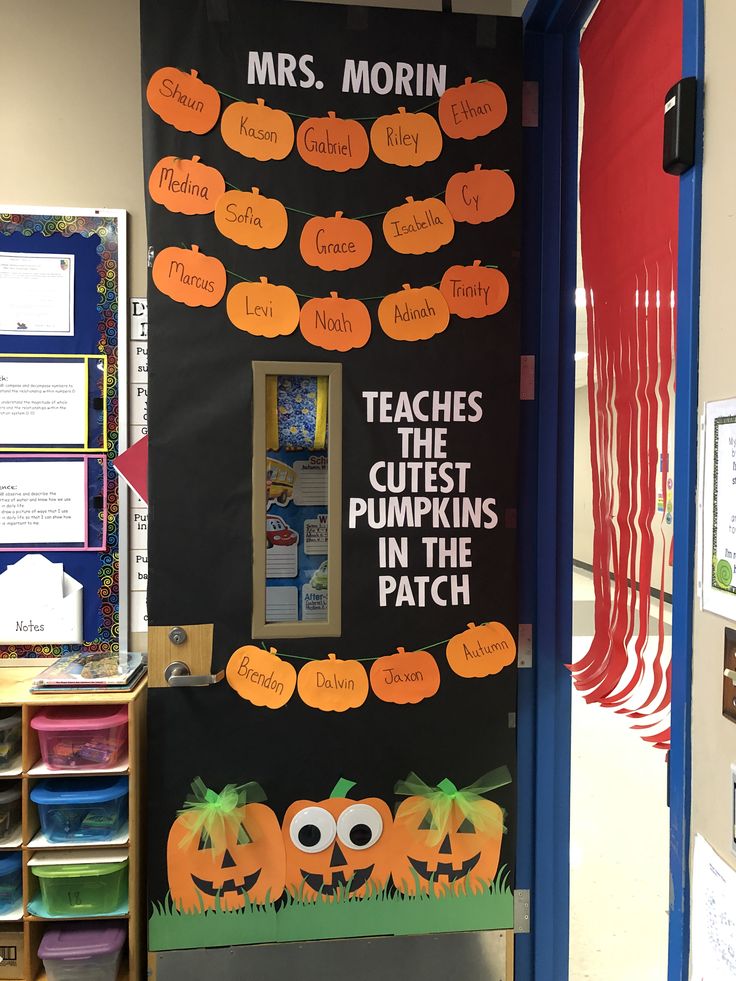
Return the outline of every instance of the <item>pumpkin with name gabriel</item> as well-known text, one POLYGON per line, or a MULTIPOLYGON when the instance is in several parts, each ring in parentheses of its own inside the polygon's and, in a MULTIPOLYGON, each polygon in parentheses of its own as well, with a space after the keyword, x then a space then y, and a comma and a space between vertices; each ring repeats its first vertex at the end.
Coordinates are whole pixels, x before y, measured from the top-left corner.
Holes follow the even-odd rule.
POLYGON ((169 888, 172 900, 180 911, 189 912, 219 908, 229 910, 243 908, 247 903, 262 904, 273 902, 283 894, 285 879, 285 855, 279 822, 271 808, 264 804, 265 794, 257 783, 249 783, 241 786, 227 785, 219 794, 207 788, 199 777, 192 784, 191 794, 170 829, 167 848, 167 864, 169 888))
POLYGON ((343 173, 349 170, 362 168, 369 156, 369 143, 367 134, 361 123, 355 120, 338 118, 334 111, 328 111, 327 116, 308 118, 301 123, 296 133, 296 144, 298 153, 307 164, 323 170, 343 173))
POLYGON ((503 766, 482 777, 472 785, 459 790, 451 780, 444 779, 435 787, 430 787, 413 773, 395 785, 395 794, 407 797, 396 809, 392 839, 392 879, 397 889, 407 895, 433 892, 438 896, 448 893, 473 893, 489 889, 497 874, 504 828, 504 812, 495 802, 485 799, 486 794, 511 783, 511 777, 507 767, 503 766))
POLYGON ((374 894, 384 888, 390 876, 392 817, 389 805, 376 797, 355 801, 346 796, 355 783, 341 777, 328 799, 319 802, 300 800, 291 804, 284 817, 283 836, 286 853, 286 889, 292 896, 307 900, 335 901, 374 894))

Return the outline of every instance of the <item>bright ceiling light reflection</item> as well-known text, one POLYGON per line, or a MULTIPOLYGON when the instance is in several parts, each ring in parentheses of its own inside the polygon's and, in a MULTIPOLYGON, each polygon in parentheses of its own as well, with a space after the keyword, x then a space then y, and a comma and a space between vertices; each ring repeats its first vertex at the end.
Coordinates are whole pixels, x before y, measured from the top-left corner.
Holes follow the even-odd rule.
POLYGON ((576 308, 580 309, 584 309, 586 306, 586 293, 585 288, 581 287, 577 287, 575 291, 575 304, 576 308))
POLYGON ((574 359, 576 362, 588 359, 588 352, 582 351, 576 351, 574 355, 574 359))

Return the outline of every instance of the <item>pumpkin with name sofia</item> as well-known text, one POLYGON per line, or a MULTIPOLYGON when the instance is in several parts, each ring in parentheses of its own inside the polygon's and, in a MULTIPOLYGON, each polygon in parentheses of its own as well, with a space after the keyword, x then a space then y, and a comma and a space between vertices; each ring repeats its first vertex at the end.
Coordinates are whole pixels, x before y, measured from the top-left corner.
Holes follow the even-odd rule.
POLYGON ((329 653, 327 659, 309 661, 299 671, 297 682, 298 693, 303 702, 313 708, 325 711, 341 712, 358 707, 364 703, 369 691, 368 677, 361 663, 356 660, 339 660, 334 653, 329 653))
POLYGON ((500 126, 506 118, 508 109, 506 97, 502 88, 495 83, 487 80, 473 82, 469 76, 462 85, 446 89, 439 101, 438 114, 440 124, 445 134, 452 138, 470 140, 486 135, 500 126))
POLYGON ((219 303, 225 293, 227 278, 225 267, 219 259, 200 252, 198 245, 193 244, 190 249, 175 247, 167 247, 156 255, 152 269, 152 279, 158 290, 176 301, 191 307, 203 306, 212 307, 219 303))
POLYGON ((449 893, 471 893, 487 890, 495 878, 498 869, 504 826, 504 812, 495 802, 485 799, 485 795, 512 782, 509 771, 504 765, 481 778, 470 786, 459 790, 451 780, 444 779, 435 787, 430 787, 413 773, 394 787, 396 794, 407 798, 398 807, 395 814, 392 841, 392 880, 397 889, 406 895, 433 892, 437 896, 449 893))
POLYGON ((213 212, 219 197, 225 193, 225 180, 216 168, 200 163, 200 156, 194 156, 191 160, 170 156, 161 159, 152 169, 149 179, 149 192, 152 199, 172 212, 190 215, 203 215, 213 212))
POLYGON ((408 284, 404 284, 401 291, 389 294, 381 300, 378 310, 378 317, 382 329, 389 337, 399 341, 413 341, 430 339, 447 328, 450 320, 450 311, 447 303, 440 290, 432 286, 413 288, 408 284))
POLYGON ((196 70, 192 69, 187 73, 173 67, 165 67, 156 71, 150 78, 146 91, 147 100, 152 110, 166 122, 183 132, 190 132, 201 135, 212 129, 218 119, 220 111, 220 96, 215 88, 201 81, 196 70))
POLYGON ((377 658, 370 667, 370 678, 371 688, 376 696, 383 701, 398 704, 415 704, 436 694, 440 685, 440 675, 438 665, 432 654, 427 651, 408 651, 398 646, 396 654, 377 658))
POLYGON ((392 816, 389 806, 377 797, 355 801, 345 796, 355 784, 343 778, 338 782, 329 798, 318 802, 306 800, 295 801, 287 810, 283 822, 283 837, 286 854, 286 888, 289 893, 306 901, 336 901, 361 897, 380 891, 388 882, 391 866, 392 816))
POLYGON ((504 625, 498 622, 490 622, 476 626, 473 622, 468 625, 468 629, 452 638, 447 644, 446 653, 448 664, 457 675, 467 678, 479 678, 497 674, 505 667, 513 663, 516 657, 516 644, 512 634, 504 625))
POLYGON ((192 784, 192 792, 170 829, 167 848, 167 866, 170 895, 176 907, 185 913, 219 908, 229 910, 242 908, 247 904, 263 904, 273 902, 283 894, 285 882, 285 853, 279 822, 271 808, 264 804, 265 794, 258 784, 250 783, 242 786, 228 785, 219 794, 207 788, 198 777, 192 784))
POLYGON ((246 157, 263 161, 284 159, 291 151, 295 140, 294 128, 291 118, 286 112, 266 106, 264 99, 258 98, 255 103, 237 102, 230 104, 223 113, 220 125, 223 141, 232 149, 246 157))
POLYGON ((370 256, 372 248, 372 235, 369 228, 362 220, 345 218, 339 210, 333 217, 313 217, 305 223, 300 239, 300 251, 305 262, 326 271, 343 271, 363 265, 370 256))
POLYGON ((265 248, 270 249, 278 247, 286 238, 288 227, 288 217, 284 205, 276 199, 261 195, 259 188, 254 187, 249 191, 231 190, 222 195, 218 200, 214 213, 215 224, 220 232, 240 245, 255 249, 265 248))

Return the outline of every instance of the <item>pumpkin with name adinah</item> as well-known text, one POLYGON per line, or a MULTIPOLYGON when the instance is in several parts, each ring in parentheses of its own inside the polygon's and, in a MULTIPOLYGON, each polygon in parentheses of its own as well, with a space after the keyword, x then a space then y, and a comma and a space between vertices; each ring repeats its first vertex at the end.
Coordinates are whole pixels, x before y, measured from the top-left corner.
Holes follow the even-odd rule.
POLYGON ((272 249, 281 245, 286 236, 288 228, 288 219, 286 209, 280 201, 260 194, 259 188, 254 187, 249 191, 230 190, 218 200, 214 213, 215 223, 220 232, 240 245, 255 249, 267 248, 272 249))
POLYGON ((226 670, 226 677, 229 684, 241 697, 255 705, 276 709, 283 707, 290 699, 295 689, 297 676, 295 668, 288 662, 278 657, 276 649, 271 647, 268 652, 254 645, 246 645, 236 650, 229 659, 226 670))
POLYGON ((497 674, 505 667, 513 663, 516 658, 516 643, 513 636, 505 626, 497 621, 479 625, 470 622, 467 629, 449 641, 446 650, 448 664, 457 675, 467 678, 480 678, 497 674))
POLYGON ((355 120, 338 118, 334 111, 329 111, 326 117, 317 117, 309 118, 302 122, 297 132, 296 139, 297 150, 304 161, 310 165, 324 170, 342 173, 352 169, 360 169, 366 162, 369 155, 369 144, 366 132, 362 125, 355 120))
POLYGON ((472 171, 453 175, 446 184, 445 201, 452 215, 455 220, 475 224, 491 221, 508 213, 515 201, 515 190, 513 180, 505 171, 495 169, 485 170, 477 163, 472 171))
POLYGON ((362 664, 356 660, 339 660, 334 653, 329 653, 327 659, 307 662, 299 672, 297 682, 298 693, 304 703, 318 710, 341 712, 358 707, 364 703, 369 691, 368 677, 362 664))
POLYGON ((434 117, 425 112, 408 113, 404 107, 399 107, 397 114, 380 116, 372 125, 370 133, 370 140, 373 151, 378 158, 387 163, 402 167, 413 166, 417 167, 437 159, 442 151, 443 144, 442 133, 434 117))
POLYGON ((427 340, 446 329, 450 320, 450 312, 444 296, 437 288, 432 286, 413 288, 408 284, 404 284, 402 290, 388 295, 381 300, 378 310, 378 316, 381 327, 386 334, 395 340, 404 341, 427 340))
POLYGON ((199 155, 188 159, 169 156, 161 159, 153 168, 150 175, 148 185, 151 198, 172 212, 190 215, 203 215, 213 212, 220 196, 225 193, 225 181, 220 172, 215 168, 201 163, 199 155))
POLYGON ((174 300, 192 307, 202 306, 211 308, 219 303, 225 293, 227 278, 225 267, 219 259, 200 252, 198 245, 193 244, 190 249, 175 247, 167 247, 156 255, 152 269, 153 282, 160 291, 174 300))
POLYGON ((343 271, 363 265, 370 256, 372 248, 372 236, 368 225, 357 219, 344 218, 342 212, 338 210, 333 217, 313 217, 305 223, 300 239, 300 250, 304 262, 327 271, 343 271))
POLYGON ((272 338, 292 334, 299 324, 300 308, 298 298, 292 289, 287 286, 271 284, 266 277, 260 277, 260 281, 251 283, 241 282, 232 287, 227 296, 226 306, 228 317, 234 326, 255 336, 272 338))
POLYGON ((447 89, 440 98, 438 111, 439 121, 443 131, 451 138, 470 140, 489 134, 504 122, 508 111, 506 96, 502 88, 492 81, 474 81, 468 76, 462 85, 447 89))
POLYGON ((166 122, 183 132, 190 132, 201 135, 210 131, 217 121, 220 111, 220 96, 215 88, 201 81, 198 77, 198 72, 194 69, 187 73, 173 67, 164 67, 156 71, 150 78, 146 91, 147 100, 152 110, 166 122))
POLYGON ((416 255, 434 252, 451 241, 454 235, 454 221, 446 205, 436 197, 415 201, 413 197, 407 197, 405 203, 389 210, 383 220, 383 232, 389 246, 398 253, 416 255))
POLYGON ((451 266, 443 276, 439 288, 446 300, 451 313, 464 319, 481 318, 496 314, 506 305, 509 295, 509 282, 500 270, 482 266, 480 260, 475 260, 472 266, 451 266))
POLYGON ((398 646, 396 654, 378 658, 373 663, 370 670, 370 681, 373 692, 382 701, 399 704, 415 704, 436 694, 440 685, 440 677, 439 668, 435 659, 429 651, 408 651, 398 646))
POLYGON ((343 352, 364 346, 369 339, 371 332, 371 322, 369 310, 361 301, 354 299, 345 299, 338 296, 337 292, 331 292, 329 297, 310 299, 302 308, 300 318, 300 331, 308 342, 323 349, 343 352))
POLYGON ((223 113, 220 125, 223 141, 232 149, 244 156, 262 161, 286 159, 293 147, 295 136, 292 120, 286 112, 266 106, 264 99, 258 98, 255 103, 243 102, 231 103, 223 113))

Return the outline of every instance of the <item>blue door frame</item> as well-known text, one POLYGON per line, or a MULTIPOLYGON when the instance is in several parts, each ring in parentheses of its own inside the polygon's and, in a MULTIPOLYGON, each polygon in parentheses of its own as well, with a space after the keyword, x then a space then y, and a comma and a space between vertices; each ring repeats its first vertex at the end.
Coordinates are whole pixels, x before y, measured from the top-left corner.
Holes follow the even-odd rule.
MULTIPOLYGON (((529 571, 522 583, 520 621, 534 624, 534 669, 519 672, 518 823, 517 888, 532 890, 531 933, 516 935, 516 981, 561 981, 568 978, 570 746, 571 677, 564 665, 570 658, 572 631, 572 543, 575 309, 577 241, 579 36, 597 0, 529 0, 525 14, 525 79, 539 83, 539 127, 525 129, 524 297, 523 352, 536 355, 536 401, 522 403, 524 500, 521 508, 520 547, 521 569, 529 571)), ((696 166, 680 179, 675 434, 675 480, 679 502, 674 514, 672 736, 669 760, 670 843, 670 894, 668 981, 686 981, 689 972, 690 712, 697 422, 697 375, 702 159, 703 0, 683 0, 683 75, 698 78, 698 133, 696 166)))

